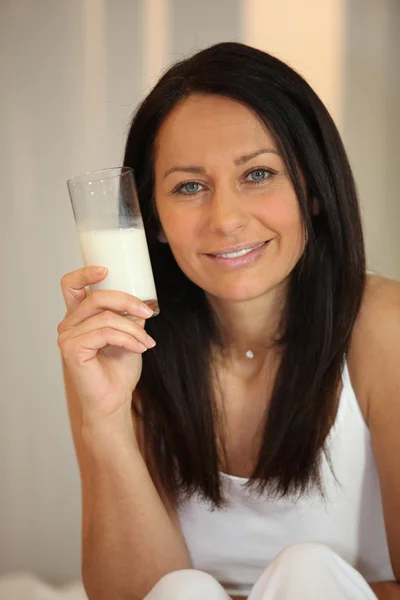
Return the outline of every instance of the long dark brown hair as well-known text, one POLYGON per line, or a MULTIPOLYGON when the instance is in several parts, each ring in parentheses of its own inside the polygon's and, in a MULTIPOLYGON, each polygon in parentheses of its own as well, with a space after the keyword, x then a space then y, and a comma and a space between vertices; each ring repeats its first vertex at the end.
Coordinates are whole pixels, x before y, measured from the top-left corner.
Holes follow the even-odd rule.
POLYGON ((307 241, 303 255, 290 275, 288 299, 284 308, 280 340, 281 360, 263 425, 263 436, 256 467, 247 485, 257 493, 279 496, 304 494, 314 487, 321 491, 320 467, 327 433, 335 415, 338 386, 354 323, 360 307, 365 283, 365 258, 361 219, 353 177, 340 136, 326 108, 305 80, 290 67, 271 55, 239 43, 219 43, 170 67, 139 107, 133 118, 126 144, 124 164, 134 169, 159 300, 161 314, 147 322, 146 328, 157 341, 157 346, 143 355, 143 372, 137 388, 141 397, 145 442, 156 466, 158 478, 166 494, 177 503, 196 492, 213 507, 224 507, 224 498, 220 482, 221 455, 217 438, 218 413, 211 378, 211 348, 222 347, 221 334, 203 290, 188 279, 178 266, 168 245, 159 241, 160 225, 154 201, 154 144, 159 129, 166 117, 180 101, 195 93, 220 95, 243 103, 262 119, 282 155, 297 196, 305 228, 307 241), (320 212, 314 216, 310 209, 310 199, 316 199, 320 212))

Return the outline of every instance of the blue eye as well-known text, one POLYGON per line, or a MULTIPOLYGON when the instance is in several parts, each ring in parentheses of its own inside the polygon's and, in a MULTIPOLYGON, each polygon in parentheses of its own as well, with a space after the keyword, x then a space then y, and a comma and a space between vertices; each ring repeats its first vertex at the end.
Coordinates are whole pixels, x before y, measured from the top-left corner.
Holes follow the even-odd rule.
POLYGON ((188 182, 177 187, 174 191, 174 193, 179 193, 187 195, 193 195, 200 191, 203 187, 200 183, 194 182, 188 182))
POLYGON ((271 174, 270 172, 265 169, 257 169, 252 171, 246 176, 246 180, 254 183, 258 183, 268 179, 271 174))

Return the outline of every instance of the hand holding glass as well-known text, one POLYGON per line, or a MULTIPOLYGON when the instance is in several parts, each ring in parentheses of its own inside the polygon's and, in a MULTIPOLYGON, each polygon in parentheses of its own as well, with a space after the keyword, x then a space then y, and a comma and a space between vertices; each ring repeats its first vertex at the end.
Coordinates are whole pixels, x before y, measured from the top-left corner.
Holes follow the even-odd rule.
POLYGON ((96 289, 119 290, 137 297, 147 304, 154 312, 153 316, 160 314, 145 232, 132 171, 129 167, 119 167, 97 171, 73 178, 67 182, 79 237, 80 245, 85 266, 97 265, 107 267, 108 271, 107 277, 99 283, 91 286, 91 290, 96 289))

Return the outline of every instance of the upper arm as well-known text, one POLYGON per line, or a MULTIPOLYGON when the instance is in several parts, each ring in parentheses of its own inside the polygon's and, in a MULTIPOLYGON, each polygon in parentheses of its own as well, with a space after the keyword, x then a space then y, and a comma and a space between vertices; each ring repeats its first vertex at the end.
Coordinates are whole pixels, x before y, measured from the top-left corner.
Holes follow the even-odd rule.
POLYGON ((373 450, 379 475, 387 537, 392 565, 396 578, 400 581, 400 282, 378 278, 372 285, 368 285, 357 325, 356 344, 358 348, 358 375, 367 379, 367 418, 373 450))

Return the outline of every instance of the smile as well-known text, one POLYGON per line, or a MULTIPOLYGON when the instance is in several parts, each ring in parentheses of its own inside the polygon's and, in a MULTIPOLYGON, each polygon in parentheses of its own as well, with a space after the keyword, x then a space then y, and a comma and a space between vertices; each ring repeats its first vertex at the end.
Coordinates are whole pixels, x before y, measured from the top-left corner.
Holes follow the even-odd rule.
POLYGON ((220 257, 225 258, 234 258, 245 255, 259 247, 263 246, 266 242, 262 242, 262 243, 256 246, 252 247, 246 249, 246 248, 239 251, 228 253, 218 254, 214 255, 220 257))
POLYGON ((255 246, 246 248, 233 252, 218 254, 206 254, 205 256, 215 263, 228 269, 233 270, 246 267, 257 261, 265 252, 272 240, 269 240, 255 246))

